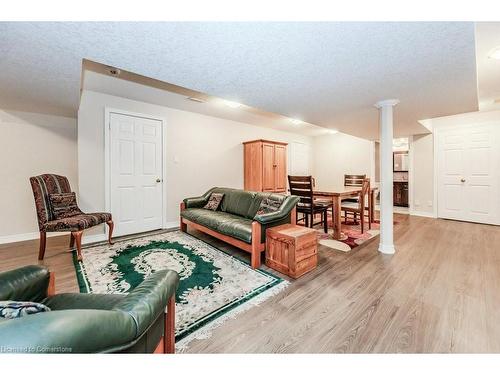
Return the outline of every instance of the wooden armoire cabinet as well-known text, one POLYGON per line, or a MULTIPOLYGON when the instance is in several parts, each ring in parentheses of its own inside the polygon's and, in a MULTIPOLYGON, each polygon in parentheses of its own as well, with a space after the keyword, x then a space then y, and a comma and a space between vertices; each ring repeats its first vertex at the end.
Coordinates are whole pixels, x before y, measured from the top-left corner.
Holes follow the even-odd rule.
POLYGON ((244 189, 248 190, 268 192, 286 192, 287 186, 287 143, 264 140, 255 140, 242 143, 244 146, 244 189))

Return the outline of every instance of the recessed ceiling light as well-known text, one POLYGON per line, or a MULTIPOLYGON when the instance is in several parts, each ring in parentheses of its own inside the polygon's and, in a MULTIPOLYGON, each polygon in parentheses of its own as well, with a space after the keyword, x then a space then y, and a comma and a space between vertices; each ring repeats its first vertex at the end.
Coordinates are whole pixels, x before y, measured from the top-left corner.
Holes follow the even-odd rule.
POLYGON ((225 100, 224 99, 224 104, 230 107, 231 108, 237 108, 241 106, 242 105, 241 103, 225 100))
POLYGON ((121 72, 120 69, 112 67, 109 67, 108 70, 111 75, 116 76, 120 75, 121 72))
POLYGON ((488 58, 500 60, 500 46, 491 50, 488 54, 488 58))
POLYGON ((203 103, 206 102, 201 99, 194 97, 188 97, 187 99, 192 101, 200 103, 203 103))
POLYGON ((302 122, 301 120, 297 119, 291 119, 289 120, 293 123, 291 124, 298 125, 302 123, 302 122))

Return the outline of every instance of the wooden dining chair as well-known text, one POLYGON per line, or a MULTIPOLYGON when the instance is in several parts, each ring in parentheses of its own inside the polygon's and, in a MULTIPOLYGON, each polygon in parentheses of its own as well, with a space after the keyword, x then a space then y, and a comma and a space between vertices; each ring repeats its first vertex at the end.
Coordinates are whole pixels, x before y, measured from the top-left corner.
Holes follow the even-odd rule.
MULTIPOLYGON (((358 175, 344 174, 344 186, 355 187, 361 187, 363 183, 363 181, 366 177, 366 174, 360 175, 358 175)), ((358 203, 358 198, 356 197, 352 197, 348 198, 342 199, 343 202, 349 202, 358 203)))
POLYGON ((368 213, 368 219, 369 229, 371 229, 371 224, 372 220, 369 208, 366 204, 368 202, 367 197, 370 191, 370 179, 366 177, 363 181, 360 192, 359 193, 357 202, 347 202, 343 201, 342 204, 341 209, 344 213, 345 222, 347 224, 348 214, 352 214, 354 222, 356 223, 358 214, 360 218, 361 229, 361 233, 364 233, 364 229, 365 219, 366 213, 368 213))
POLYGON ((366 174, 360 175, 354 175, 344 174, 344 186, 352 186, 361 187, 363 184, 363 182, 366 178, 366 174))
POLYGON ((314 225, 322 224, 325 233, 328 233, 328 219, 327 211, 331 204, 321 201, 315 201, 313 189, 313 180, 312 176, 288 176, 289 185, 291 194, 299 197, 300 199, 296 209, 296 216, 297 214, 296 222, 303 221, 306 227, 313 228, 314 225), (314 218, 317 213, 321 214, 321 222, 314 222, 314 218), (299 212, 302 214, 302 218, 298 217, 299 212))

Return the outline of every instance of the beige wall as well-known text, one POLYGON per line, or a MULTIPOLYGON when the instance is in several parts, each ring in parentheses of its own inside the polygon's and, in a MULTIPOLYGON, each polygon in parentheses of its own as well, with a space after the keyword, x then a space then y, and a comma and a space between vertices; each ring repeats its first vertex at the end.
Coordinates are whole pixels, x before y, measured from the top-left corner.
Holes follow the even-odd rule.
MULTIPOLYGON (((105 206, 104 171, 104 119, 105 107, 161 117, 166 120, 166 138, 165 157, 167 174, 165 179, 167 187, 167 222, 178 223, 179 202, 185 197, 200 195, 213 186, 221 186, 243 188, 243 141, 263 138, 291 143, 295 141, 304 143, 311 148, 312 138, 288 132, 271 129, 169 108, 86 90, 83 93, 78 118, 79 197, 82 208, 88 210, 103 210, 105 206)), ((102 233, 102 229, 98 229, 94 234, 102 233)))
POLYGON ((433 134, 426 134, 424 135, 414 135, 410 143, 410 148, 413 159, 413 165, 410 167, 412 175, 410 177, 413 190, 413 197, 410 205, 412 213, 419 214, 432 214, 434 210, 434 162, 433 139, 433 134))
POLYGON ((365 174, 369 177, 372 177, 372 166, 374 166, 374 142, 342 133, 314 137, 313 152, 313 174, 316 180, 316 186, 320 189, 326 189, 343 185, 344 174, 365 174))
POLYGON ((77 190, 77 146, 76 119, 63 117, 24 112, 0 110, 0 158, 1 162, 0 177, 0 243, 32 238, 38 231, 32 191, 29 182, 29 177, 44 173, 54 173, 64 175, 68 177, 73 189, 77 190))

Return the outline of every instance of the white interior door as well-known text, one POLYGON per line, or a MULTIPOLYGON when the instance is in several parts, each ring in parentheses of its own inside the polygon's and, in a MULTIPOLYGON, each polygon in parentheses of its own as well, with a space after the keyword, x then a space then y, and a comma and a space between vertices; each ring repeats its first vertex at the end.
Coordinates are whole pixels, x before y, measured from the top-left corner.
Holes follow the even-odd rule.
POLYGON ((443 129, 439 129, 437 134, 438 180, 438 217, 489 224, 500 224, 499 219, 500 203, 498 197, 498 188, 500 177, 499 167, 500 147, 499 131, 500 125, 492 124, 484 124, 480 125, 466 125, 443 129))
POLYGON ((110 205, 115 225, 115 236, 144 232, 162 228, 163 179, 162 174, 162 121, 116 113, 110 113, 110 124, 109 128, 110 140, 110 205))

